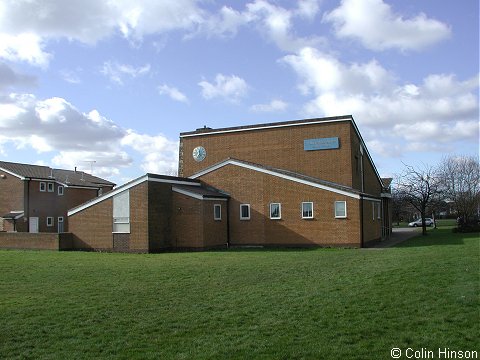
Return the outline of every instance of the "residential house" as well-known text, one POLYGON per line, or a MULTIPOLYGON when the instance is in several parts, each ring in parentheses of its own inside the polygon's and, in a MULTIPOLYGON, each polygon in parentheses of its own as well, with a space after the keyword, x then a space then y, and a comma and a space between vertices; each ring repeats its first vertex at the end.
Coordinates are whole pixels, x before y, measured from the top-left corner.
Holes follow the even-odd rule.
POLYGON ((0 231, 34 232, 68 232, 67 210, 71 208, 112 190, 115 184, 111 182, 81 171, 71 170, 55 169, 45 166, 24 164, 0 161, 0 231))

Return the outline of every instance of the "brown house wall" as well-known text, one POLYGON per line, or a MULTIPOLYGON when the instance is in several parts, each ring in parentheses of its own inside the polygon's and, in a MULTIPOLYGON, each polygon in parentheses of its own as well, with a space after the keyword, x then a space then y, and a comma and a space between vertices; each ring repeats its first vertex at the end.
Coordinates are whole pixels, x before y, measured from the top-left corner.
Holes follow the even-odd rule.
MULTIPOLYGON (((24 210, 24 181, 6 172, 0 171, 0 216, 4 215, 11 211, 19 211, 24 210)), ((0 231, 13 231, 13 222, 3 222, 0 217, 0 231)), ((17 221, 17 226, 24 222, 23 218, 18 220, 17 221)))
POLYGON ((232 165, 229 165, 201 177, 204 182, 229 193, 231 197, 229 202, 230 220, 230 241, 232 245, 282 245, 305 246, 360 246, 360 225, 359 200, 349 197, 294 182, 232 165), (334 201, 347 201, 347 219, 335 219, 334 212, 334 201), (314 205, 314 219, 301 219, 301 202, 313 201, 314 205), (281 203, 282 219, 278 220, 269 219, 269 205, 272 201, 281 203), (240 207, 242 203, 251 205, 251 220, 240 220, 240 207))
POLYGON ((228 236, 227 227, 228 215, 227 211, 228 201, 223 201, 208 200, 203 202, 203 246, 206 248, 221 247, 225 247, 227 242, 228 236), (215 203, 221 205, 221 220, 214 220, 214 207, 215 203))
POLYGON ((83 210, 71 216, 70 217, 70 232, 73 233, 73 248, 76 249, 99 250, 111 250, 113 247, 113 238, 112 234, 113 224, 113 199, 109 198, 83 210))
POLYGON ((142 252, 148 252, 149 246, 148 221, 148 205, 149 201, 148 196, 148 182, 144 182, 129 189, 130 213, 130 225, 129 248, 131 251, 142 252))
POLYGON ((251 162, 285 169, 348 186, 352 185, 351 133, 353 129, 350 122, 338 122, 277 128, 217 134, 180 138, 183 157, 180 162, 179 176, 189 176, 207 167, 222 161, 229 157, 251 162), (339 149, 304 151, 304 139, 327 138, 329 137, 339 137, 340 145, 339 149), (207 157, 201 162, 196 162, 192 156, 193 149, 198 146, 202 146, 206 149, 207 157))
POLYGON ((171 228, 172 208, 172 199, 171 184, 152 182, 148 182, 148 220, 149 242, 149 247, 150 251, 165 249, 171 246, 172 232, 171 228))
POLYGON ((367 200, 363 200, 363 227, 364 245, 368 245, 369 241, 370 242, 376 241, 381 239, 382 231, 381 233, 382 225, 382 219, 378 219, 377 215, 376 202, 371 201, 367 200), (375 209, 375 215, 373 215, 372 205, 375 209))
POLYGON ((203 237, 203 210, 202 201, 185 195, 174 192, 172 192, 172 200, 173 204, 172 211, 172 235, 171 246, 174 248, 199 248, 203 247, 204 238, 203 237))

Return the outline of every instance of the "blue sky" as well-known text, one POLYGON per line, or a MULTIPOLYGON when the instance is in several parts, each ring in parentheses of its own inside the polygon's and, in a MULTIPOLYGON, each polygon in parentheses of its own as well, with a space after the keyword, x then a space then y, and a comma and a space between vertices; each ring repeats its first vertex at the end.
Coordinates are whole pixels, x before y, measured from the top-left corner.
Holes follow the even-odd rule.
POLYGON ((404 164, 435 164, 448 154, 479 155, 479 5, 477 0, 452 1, 422 0, 314 0, 292 1, 258 0, 245 1, 187 0, 165 1, 158 0, 116 1, 82 0, 0 0, 0 159, 7 161, 42 164, 54 167, 89 169, 94 160, 93 173, 120 184, 147 172, 173 174, 177 166, 178 134, 206 125, 214 128, 347 114, 353 115, 381 175, 389 176, 401 171, 404 164))

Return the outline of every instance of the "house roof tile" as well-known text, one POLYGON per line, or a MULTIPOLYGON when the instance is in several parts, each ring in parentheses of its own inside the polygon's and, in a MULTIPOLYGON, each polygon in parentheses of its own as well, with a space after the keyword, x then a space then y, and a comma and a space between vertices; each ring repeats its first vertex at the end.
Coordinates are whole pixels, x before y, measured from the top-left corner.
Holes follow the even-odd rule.
POLYGON ((0 168, 19 177, 29 179, 37 179, 49 181, 55 181, 67 186, 73 186, 92 187, 97 188, 103 186, 115 186, 115 184, 109 181, 81 171, 58 169, 51 168, 47 166, 34 165, 8 162, 4 161, 0 161, 0 168))

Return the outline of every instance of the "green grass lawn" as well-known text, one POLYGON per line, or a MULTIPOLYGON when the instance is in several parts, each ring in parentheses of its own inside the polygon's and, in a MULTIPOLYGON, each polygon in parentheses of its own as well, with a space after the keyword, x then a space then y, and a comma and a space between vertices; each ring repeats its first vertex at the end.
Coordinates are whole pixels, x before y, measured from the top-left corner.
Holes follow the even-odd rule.
POLYGON ((480 251, 478 234, 453 234, 450 229, 435 229, 425 238, 415 238, 394 248, 376 249, 262 250, 151 254, 147 255, 40 251, 0 251, 0 359, 91 359, 95 358, 136 359, 261 359, 390 359, 391 347, 435 350, 446 347, 452 350, 477 350, 479 354, 480 317, 479 310, 480 278, 479 269, 480 251))

